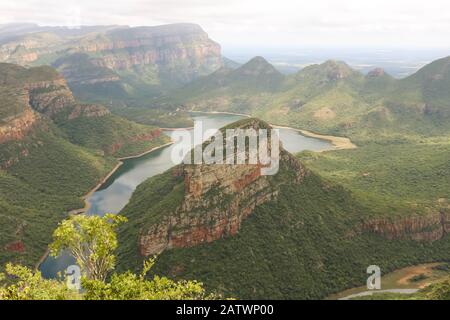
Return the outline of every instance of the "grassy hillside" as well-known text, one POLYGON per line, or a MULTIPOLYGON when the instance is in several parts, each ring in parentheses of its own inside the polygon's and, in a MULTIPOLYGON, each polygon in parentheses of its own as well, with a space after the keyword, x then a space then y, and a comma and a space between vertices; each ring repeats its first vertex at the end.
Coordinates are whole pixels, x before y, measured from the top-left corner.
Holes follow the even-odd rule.
MULTIPOLYGON (((339 61, 328 61, 324 63, 307 67, 295 74, 287 76, 280 76, 276 83, 267 88, 261 87, 256 65, 250 62, 235 70, 224 70, 196 80, 182 89, 173 92, 168 99, 188 109, 212 111, 227 111, 248 113, 271 122, 325 133, 349 136, 356 140, 373 140, 382 134, 381 140, 393 135, 437 136, 450 134, 450 128, 448 124, 450 67, 450 58, 444 58, 428 65, 406 79, 396 80, 380 69, 376 69, 365 76, 339 61), (235 74, 246 73, 246 81, 235 80, 235 74)), ((264 76, 268 82, 272 76, 264 76)))
POLYGON ((361 202, 371 209, 372 214, 394 218, 400 215, 424 214, 432 212, 439 212, 440 208, 449 204, 450 194, 450 181, 448 177, 450 173, 450 145, 448 139, 415 142, 381 143, 371 143, 357 149, 320 153, 305 152, 299 155, 300 160, 318 174, 334 182, 342 185, 351 192, 361 202))
MULTIPOLYGON (((259 206, 243 224, 237 235, 190 248, 165 250, 159 257, 156 267, 157 272, 175 277, 201 280, 209 290, 219 291, 227 296, 250 299, 302 299, 323 298, 332 292, 363 283, 367 276, 365 272, 368 265, 375 263, 385 272, 406 265, 437 259, 448 259, 449 240, 445 239, 432 244, 407 241, 390 241, 374 235, 355 235, 352 231, 362 216, 371 210, 360 203, 344 188, 323 180, 311 173, 301 185, 292 184, 292 172, 284 167, 275 178, 287 182, 282 188, 278 200, 259 206)), ((170 172, 151 178, 137 189, 130 203, 122 213, 130 218, 120 234, 119 260, 121 268, 139 267, 141 259, 137 250, 137 238, 140 228, 173 210, 183 193, 183 184, 170 172)))
POLYGON ((18 261, 27 265, 34 265, 43 254, 47 245, 51 240, 51 234, 58 222, 67 216, 68 211, 82 206, 81 197, 108 173, 117 162, 111 158, 104 158, 67 142, 57 128, 50 124, 43 124, 19 143, 11 141, 0 145, 0 159, 2 164, 7 159, 19 157, 17 161, 6 170, 0 170, 0 217, 2 229, 0 236, 0 266, 9 261, 18 261))
POLYGON ((73 143, 95 150, 102 150, 105 154, 117 157, 123 157, 140 154, 153 148, 169 142, 170 138, 161 133, 158 128, 138 124, 111 114, 99 117, 81 117, 71 120, 58 123, 61 129, 67 134, 67 138, 73 143))
MULTIPOLYGON (((278 199, 258 206, 244 222, 236 235, 191 247, 165 250, 158 258, 156 269, 158 273, 175 277, 201 280, 209 290, 214 290, 229 296, 247 299, 307 299, 322 298, 346 288, 363 284, 367 278, 366 267, 372 264, 380 266, 384 273, 406 266, 423 262, 449 260, 450 241, 448 235, 434 242, 393 239, 388 239, 374 233, 361 231, 360 225, 370 219, 377 218, 395 219, 400 217, 439 212, 440 207, 449 205, 442 198, 448 199, 448 171, 449 165, 448 140, 431 140, 421 142, 417 141, 413 148, 411 140, 373 142, 357 149, 320 153, 304 152, 298 156, 302 163, 312 170, 300 184, 294 183, 295 170, 289 165, 282 164, 278 174, 270 178, 281 186, 278 199)), ((137 188, 130 202, 122 212, 130 220, 120 231, 119 268, 139 268, 142 261, 138 248, 138 242, 142 231, 169 216, 177 217, 176 208, 180 205, 186 191, 183 179, 176 175, 177 170, 173 169, 161 175, 153 177, 137 188)), ((208 195, 201 200, 208 202, 208 195)))

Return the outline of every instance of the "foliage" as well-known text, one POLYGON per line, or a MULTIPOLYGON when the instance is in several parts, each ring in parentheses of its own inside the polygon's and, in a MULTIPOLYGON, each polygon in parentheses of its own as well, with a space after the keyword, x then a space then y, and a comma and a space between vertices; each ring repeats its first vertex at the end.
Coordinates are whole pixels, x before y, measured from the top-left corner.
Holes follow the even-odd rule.
MULTIPOLYGON (((408 265, 436 260, 446 260, 450 258, 448 237, 433 243, 418 243, 414 241, 400 240, 391 241, 373 234, 360 234, 355 231, 364 216, 371 213, 370 209, 361 204, 345 189, 310 173, 300 185, 290 183, 293 179, 291 170, 282 166, 276 178, 284 182, 277 200, 258 206, 250 216, 243 222, 237 235, 192 247, 166 250, 159 256, 154 272, 184 279, 197 279, 203 282, 207 290, 214 290, 224 295, 245 299, 317 299, 347 288, 365 283, 367 265, 378 264, 384 273, 408 265)), ((160 221, 162 215, 168 215, 176 205, 174 195, 179 193, 182 182, 177 183, 171 171, 161 175, 151 178, 136 190, 130 202, 121 214, 129 218, 130 222, 122 227, 119 234, 118 265, 119 270, 137 270, 142 259, 136 245, 142 226, 160 221), (162 200, 155 203, 159 193, 162 200), (164 195, 168 196, 173 201, 166 201, 164 195)))
POLYGON ((127 219, 121 216, 107 215, 101 218, 97 216, 76 216, 62 222, 54 232, 54 241, 51 246, 52 254, 68 249, 77 258, 77 262, 84 272, 81 281, 83 290, 79 292, 74 289, 69 289, 64 278, 52 280, 43 279, 40 272, 34 272, 28 268, 20 265, 6 264, 6 274, 0 273, 0 300, 71 300, 75 299, 98 300, 163 300, 200 299, 214 299, 218 296, 206 294, 202 284, 196 281, 174 281, 165 277, 155 276, 148 280, 148 275, 154 264, 156 258, 150 259, 144 262, 142 271, 138 276, 130 271, 123 273, 113 273, 107 280, 106 273, 114 268, 115 258, 113 252, 117 246, 115 228, 127 219))
POLYGON ((146 275, 152 267, 155 261, 154 258, 144 262, 144 269, 140 275, 136 275, 129 271, 121 274, 113 274, 109 282, 105 282, 98 280, 93 280, 83 279, 82 285, 85 290, 84 298, 88 300, 177 300, 214 298, 206 295, 201 283, 194 281, 180 281, 176 282, 165 277, 154 276, 151 280, 146 280, 146 275))
MULTIPOLYGON (((6 264, 6 275, 3 275, 3 278, 13 282, 12 284, 6 284, 0 287, 0 300, 73 300, 82 298, 77 292, 69 289, 63 281, 42 279, 40 272, 34 272, 28 268, 20 265, 6 264)), ((0 284, 2 280, 0 276, 0 284)))
POLYGON ((113 273, 109 280, 95 280, 82 277, 82 286, 83 290, 79 292, 73 289, 68 288, 64 279, 60 280, 51 280, 42 278, 40 272, 34 272, 29 268, 18 265, 7 264, 5 274, 0 274, 0 300, 117 300, 194 300, 215 299, 220 297, 212 294, 206 294, 202 284, 195 281, 174 281, 168 278, 164 277, 155 276, 151 279, 147 279, 146 276, 155 261, 151 259, 144 264, 144 269, 141 274, 137 275, 129 271, 121 274, 113 273))
POLYGON ((394 218, 398 216, 416 214, 426 214, 430 212, 438 212, 445 203, 439 203, 440 199, 450 199, 450 182, 448 178, 450 174, 450 145, 447 139, 423 139, 417 142, 379 143, 374 142, 361 145, 357 149, 317 154, 311 153, 303 153, 299 155, 300 160, 316 173, 336 183, 341 184, 353 194, 358 200, 371 209, 367 214, 372 214, 394 218))
POLYGON ((433 284, 429 287, 424 290, 426 298, 432 300, 450 300, 450 278, 444 280, 437 283, 433 284))
POLYGON ((103 217, 95 216, 77 215, 61 222, 54 232, 53 235, 54 240, 50 247, 52 255, 56 256, 63 251, 68 250, 74 256, 84 275, 87 279, 103 281, 106 279, 108 272, 114 269, 115 265, 115 257, 113 253, 118 244, 115 230, 119 224, 125 222, 126 218, 117 215, 107 214, 103 217))
POLYGON ((7 170, 0 170, 0 223, 2 227, 0 234, 0 267, 10 261, 28 266, 34 265, 42 255, 51 241, 51 236, 58 223, 65 218, 70 210, 81 208, 84 204, 81 198, 87 191, 95 186, 116 164, 116 159, 102 157, 85 149, 67 142, 59 130, 50 124, 42 123, 31 134, 18 143, 13 141, 0 144, 0 162, 4 163, 10 159, 16 160, 7 170), (15 244, 17 248, 7 249, 15 244))
POLYGON ((137 155, 170 141, 168 137, 163 134, 157 137, 158 132, 156 127, 141 125, 114 115, 108 115, 100 117, 81 117, 58 124, 67 135, 69 140, 73 143, 87 147, 92 149, 101 150, 108 155, 113 155, 117 157, 123 157, 137 155))

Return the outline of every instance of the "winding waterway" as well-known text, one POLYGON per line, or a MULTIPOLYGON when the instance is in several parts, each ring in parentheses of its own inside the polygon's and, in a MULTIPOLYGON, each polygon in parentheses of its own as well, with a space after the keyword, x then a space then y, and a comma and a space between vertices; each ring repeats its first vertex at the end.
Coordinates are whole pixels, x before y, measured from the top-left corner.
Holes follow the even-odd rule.
MULTIPOLYGON (((87 212, 90 215, 103 215, 106 213, 119 213, 126 205, 129 201, 136 187, 147 179, 155 175, 162 173, 175 165, 171 160, 171 154, 173 145, 169 145, 161 148, 137 158, 124 160, 122 165, 105 182, 102 186, 87 199, 90 206, 87 212)), ((293 154, 305 150, 320 151, 332 148, 332 144, 326 141, 314 138, 304 136, 299 132, 293 129, 283 128, 280 131, 280 137, 284 148, 293 154)), ((202 121, 204 131, 208 129, 218 129, 228 124, 244 118, 243 116, 226 114, 202 114, 196 113, 192 115, 193 121, 202 121)), ((70 265, 75 264, 74 259, 68 254, 64 254, 55 259, 49 256, 42 263, 39 268, 45 278, 53 278, 57 276, 58 272, 62 272, 70 265)), ((165 131, 165 134, 171 136, 174 131, 165 131)))

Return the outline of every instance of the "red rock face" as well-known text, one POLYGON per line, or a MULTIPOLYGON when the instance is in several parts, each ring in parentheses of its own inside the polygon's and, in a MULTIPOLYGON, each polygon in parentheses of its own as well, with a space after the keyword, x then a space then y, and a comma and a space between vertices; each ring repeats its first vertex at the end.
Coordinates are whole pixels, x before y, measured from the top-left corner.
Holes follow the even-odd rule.
MULTIPOLYGON (((222 67, 222 58, 220 45, 208 38, 207 34, 199 26, 187 24, 181 25, 170 25, 155 27, 147 27, 118 29, 96 35, 86 35, 77 39, 58 36, 48 40, 48 44, 36 39, 28 40, 21 39, 8 42, 0 46, 0 61, 26 65, 48 54, 64 56, 67 52, 74 53, 86 53, 92 57, 92 61, 95 65, 108 68, 115 71, 128 70, 136 66, 152 65, 157 69, 176 77, 178 75, 187 80, 192 79, 199 75, 208 74, 222 67)), ((118 80, 118 78, 102 77, 98 79, 84 79, 85 83, 92 83, 118 80)))
MULTIPOLYGON (((183 247, 189 247, 210 242, 237 234, 243 221, 251 214, 258 205, 277 199, 279 189, 270 183, 270 177, 261 175, 261 165, 185 165, 173 171, 175 176, 183 175, 185 186, 185 194, 183 202, 175 212, 165 217, 162 222, 142 231, 139 241, 140 252, 142 256, 157 254, 167 249, 183 247)), ((284 162, 292 165, 297 174, 296 182, 301 183, 306 172, 302 165, 294 158, 286 153, 282 158, 284 162)))
POLYGON ((30 109, 28 109, 14 119, 10 121, 5 125, 0 127, 0 143, 4 143, 8 141, 16 141, 21 140, 31 131, 34 126, 35 122, 37 121, 37 117, 35 113, 30 109))
POLYGON ((29 105, 35 110, 52 118, 54 116, 63 109, 68 106, 75 104, 75 100, 64 78, 60 78, 52 81, 46 81, 31 83, 26 86, 29 96, 29 105))
POLYGON ((444 235, 450 231, 450 210, 444 209, 440 212, 435 214, 425 216, 405 217, 406 218, 396 220, 378 219, 371 220, 362 224, 360 231, 377 233, 389 239, 410 239, 418 241, 435 241, 441 239, 444 235))

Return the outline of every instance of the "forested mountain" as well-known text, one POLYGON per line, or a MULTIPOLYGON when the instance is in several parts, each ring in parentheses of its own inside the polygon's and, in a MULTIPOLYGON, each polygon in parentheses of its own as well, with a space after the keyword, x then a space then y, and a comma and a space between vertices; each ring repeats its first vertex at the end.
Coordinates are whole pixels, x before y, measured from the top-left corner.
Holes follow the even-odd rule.
POLYGON ((18 261, 28 264, 36 263, 50 241, 52 231, 60 220, 66 216, 68 211, 82 206, 81 197, 101 180, 117 163, 111 156, 128 156, 140 153, 167 142, 169 138, 164 138, 158 128, 135 124, 112 114, 102 105, 80 104, 73 96, 64 79, 55 69, 46 66, 29 68, 3 63, 0 68, 0 198, 2 230, 0 238, 0 262, 18 261))

